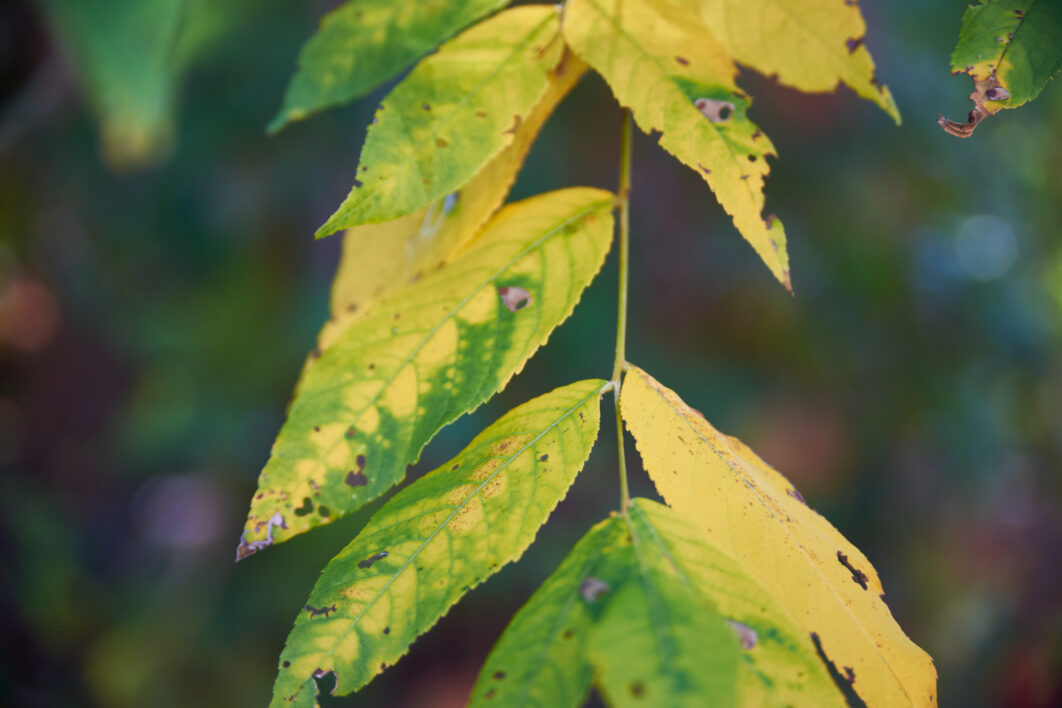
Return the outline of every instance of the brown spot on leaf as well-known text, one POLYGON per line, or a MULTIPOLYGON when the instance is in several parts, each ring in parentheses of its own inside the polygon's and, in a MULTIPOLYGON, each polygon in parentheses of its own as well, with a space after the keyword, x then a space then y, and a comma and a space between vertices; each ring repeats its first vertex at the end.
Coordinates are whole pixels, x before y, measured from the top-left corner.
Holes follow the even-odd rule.
POLYGON ((503 131, 503 134, 514 134, 518 128, 522 120, 520 115, 514 114, 513 118, 514 118, 513 124, 507 130, 503 131))
POLYGON ((574 635, 574 631, 571 629, 565 629, 562 633, 562 638, 566 640, 570 640, 574 635))
POLYGON ((511 312, 516 312, 524 308, 532 302, 532 297, 530 293, 523 288, 515 286, 504 286, 498 288, 498 293, 505 307, 511 312))
POLYGON ((734 112, 735 108, 733 103, 725 100, 706 98, 699 98, 694 103, 700 112, 713 123, 724 122, 728 121, 734 112))
POLYGON ((445 148, 448 144, 446 140, 440 137, 438 138, 437 138, 435 142, 438 148, 445 148))
POLYGON ((864 37, 860 37, 858 38, 850 38, 846 40, 845 44, 849 54, 853 53, 862 45, 864 41, 864 37))
POLYGON ((389 553, 386 551, 381 551, 370 556, 357 563, 357 567, 360 569, 368 569, 376 562, 384 558, 388 557, 389 553))
POLYGON ((712 171, 712 170, 706 167, 698 161, 697 165, 698 167, 706 176, 711 175, 712 171))
POLYGON ((993 101, 1004 101, 1010 99, 1009 91, 1001 86, 993 86, 985 91, 985 99, 993 101))
POLYGON ((365 486, 369 483, 367 477, 360 471, 350 470, 345 477, 344 481, 347 485, 352 487, 361 486, 365 486))
POLYGON ((500 680, 504 679, 506 675, 504 671, 497 671, 493 674, 493 678, 496 680, 500 680))
POLYGON ((852 580, 861 586, 865 591, 868 587, 867 582, 869 577, 862 571, 854 567, 849 561, 847 556, 839 550, 837 552, 837 558, 840 563, 852 573, 852 580))
POLYGON ((493 698, 496 694, 496 690, 492 688, 491 689, 487 691, 484 695, 484 699, 489 699, 493 698))
POLYGON ((290 667, 291 663, 290 661, 286 660, 282 663, 282 668, 286 668, 290 667))
POLYGON ((640 682, 636 681, 631 683, 629 689, 632 696, 636 698, 640 698, 644 696, 646 690, 644 684, 640 682))
POLYGON ((344 436, 348 439, 353 439, 356 435, 356 430, 352 427, 344 431, 344 436))
POLYGON ((543 454, 539 457, 539 461, 544 462, 548 460, 548 454, 543 454))
POLYGON ((849 683, 854 684, 856 679, 855 673, 853 667, 844 667, 845 676, 849 682, 849 683))
POLYGON ((689 60, 681 56, 675 56, 675 61, 680 64, 684 66, 688 66, 689 64, 689 60))
POLYGON ((756 162, 757 160, 758 159, 756 155, 752 154, 751 154, 747 156, 748 161, 751 162, 756 162))
POLYGON ((478 109, 475 113, 476 116, 480 118, 484 118, 488 115, 485 111, 479 110, 478 109))
POLYGON ((422 109, 427 111, 430 110, 431 110, 431 108, 430 104, 426 103, 422 103, 422 109))
POLYGON ((301 517, 309 514, 313 511, 314 505, 309 497, 304 497, 302 505, 294 510, 294 514, 301 517))
POLYGON ((335 604, 325 607, 318 608, 308 604, 304 607, 309 613, 311 619, 323 614, 327 618, 337 609, 335 604))
POLYGON ((388 626, 383 629, 383 634, 387 635, 388 634, 389 634, 391 630, 389 626, 388 626))
POLYGON ((610 586, 604 581, 598 578, 591 576, 587 576, 580 584, 578 591, 587 602, 594 602, 609 590, 610 586))

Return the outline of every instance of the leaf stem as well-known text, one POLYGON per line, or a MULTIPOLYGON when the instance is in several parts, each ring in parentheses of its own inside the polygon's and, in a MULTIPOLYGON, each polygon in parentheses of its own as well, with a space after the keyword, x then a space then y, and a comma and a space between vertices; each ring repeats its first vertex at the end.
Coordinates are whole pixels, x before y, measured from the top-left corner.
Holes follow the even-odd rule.
POLYGON ((619 261, 618 310, 614 366, 611 381, 613 388, 617 434, 617 453, 621 501, 621 513, 626 514, 630 502, 625 459, 623 421, 620 408, 621 378, 626 365, 625 352, 628 302, 629 246, 629 198, 631 173, 632 131, 632 121, 629 107, 622 110, 622 120, 618 192, 619 206, 619 261))

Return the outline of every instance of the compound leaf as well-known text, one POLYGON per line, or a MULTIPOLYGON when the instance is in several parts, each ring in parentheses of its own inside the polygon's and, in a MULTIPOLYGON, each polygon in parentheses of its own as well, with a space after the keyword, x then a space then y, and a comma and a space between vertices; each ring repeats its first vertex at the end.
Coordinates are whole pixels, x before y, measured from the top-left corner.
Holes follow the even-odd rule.
POLYGON ((960 123, 938 116, 938 123, 948 132, 959 137, 969 137, 981 120, 1002 110, 1016 108, 1036 98, 1051 80, 1062 70, 1062 3, 1032 0, 983 0, 979 5, 966 7, 958 40, 951 59, 953 73, 967 73, 974 82, 974 91, 970 97, 974 104, 966 123, 960 123))
POLYGON ((581 293, 600 268, 611 242, 613 195, 598 189, 572 188, 534 197, 501 209, 467 251, 448 264, 379 303, 368 314, 352 323, 306 371, 259 482, 237 553, 238 559, 356 510, 402 479, 406 468, 438 430, 500 390, 573 309, 581 293))
POLYGON ((789 288, 789 268, 784 229, 778 220, 763 216, 763 182, 769 171, 766 158, 775 154, 772 144, 746 116, 749 100, 734 84, 736 69, 723 47, 701 28, 696 16, 678 7, 649 0, 571 0, 566 7, 564 35, 576 53, 605 78, 620 103, 631 108, 636 123, 647 133, 660 132, 659 145, 704 178, 745 239, 751 244, 777 279, 789 288))
POLYGON ((701 528, 711 544, 741 562, 748 572, 770 591, 799 627, 810 635, 826 662, 853 678, 850 688, 870 705, 936 705, 936 675, 931 659, 904 634, 885 605, 880 580, 866 557, 822 517, 807 506, 790 483, 737 440, 720 433, 676 395, 636 367, 630 366, 623 385, 621 403, 624 417, 658 491, 672 508, 701 528))
POLYGON ((555 7, 536 5, 511 8, 483 21, 442 46, 439 51, 423 60, 384 100, 367 134, 358 170, 359 181, 338 209, 316 233, 320 237, 350 226, 387 221, 408 214, 458 189, 471 179, 494 155, 513 142, 516 128, 547 89, 549 69, 557 65, 564 43, 557 41, 558 21, 555 7))
POLYGON ((765 75, 776 76, 779 82, 807 92, 834 91, 840 81, 854 90, 856 94, 875 103, 899 124, 901 120, 898 109, 888 88, 878 83, 872 58, 864 43, 866 27, 857 2, 837 0, 673 0, 698 8, 704 24, 726 47, 735 60, 765 75))
POLYGON ((562 387, 515 408, 486 429, 455 458, 404 489, 379 510, 355 539, 326 566, 286 642, 274 691, 273 705, 301 702, 315 693, 314 678, 334 671, 337 691, 341 696, 358 689, 405 654, 414 639, 426 631, 467 592, 509 562, 519 558, 565 494, 590 453, 599 428, 599 399, 607 384, 602 380, 587 380, 562 387))
POLYGON ((407 216, 380 224, 366 224, 349 229, 344 235, 341 260, 332 286, 331 317, 322 329, 318 342, 318 349, 325 350, 351 321, 365 313, 373 302, 411 283, 444 262, 479 233, 483 224, 504 201, 530 147, 544 123, 586 70, 585 64, 568 52, 558 66, 549 72, 549 83, 545 93, 518 128, 513 142, 494 158, 466 185, 457 192, 435 201, 407 216))
POLYGON ((468 25, 505 4, 508 0, 358 0, 346 3, 324 16, 318 30, 300 51, 297 71, 287 89, 282 108, 268 127, 273 133, 291 122, 300 120, 315 112, 362 96, 468 25))

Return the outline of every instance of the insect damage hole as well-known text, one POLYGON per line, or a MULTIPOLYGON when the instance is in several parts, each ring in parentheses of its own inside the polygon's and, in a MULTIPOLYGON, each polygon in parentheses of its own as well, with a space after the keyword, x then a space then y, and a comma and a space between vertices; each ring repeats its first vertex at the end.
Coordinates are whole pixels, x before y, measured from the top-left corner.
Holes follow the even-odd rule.
POLYGON ((712 122, 725 122, 729 120, 734 113, 735 107, 733 103, 725 100, 706 98, 699 98, 693 103, 701 113, 712 122))
POLYGON ((533 300, 532 296, 526 289, 516 286, 503 286, 498 288, 498 293, 504 306, 511 312, 516 312, 528 306, 533 300))

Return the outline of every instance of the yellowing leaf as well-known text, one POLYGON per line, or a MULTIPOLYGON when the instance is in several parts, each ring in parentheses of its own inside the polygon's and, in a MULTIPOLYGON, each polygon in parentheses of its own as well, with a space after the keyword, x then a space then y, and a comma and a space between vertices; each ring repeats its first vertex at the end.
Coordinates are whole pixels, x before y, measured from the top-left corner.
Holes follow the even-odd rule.
POLYGON ((498 392, 573 309, 581 293, 600 268, 611 241, 613 194, 597 189, 573 188, 545 194, 503 208, 474 243, 455 260, 377 304, 368 314, 352 323, 306 372, 258 484, 237 555, 243 557, 357 509, 402 479, 407 467, 439 429, 498 392))
POLYGON ((385 99, 368 131, 359 166, 357 183, 341 206, 317 232, 319 238, 342 228, 368 223, 378 223, 406 215, 462 187, 497 153, 513 142, 516 128, 547 89, 547 71, 557 64, 564 44, 556 40, 558 28, 556 8, 539 5, 508 9, 472 27, 422 61, 385 99))
POLYGON ((268 128, 274 133, 289 122, 300 120, 317 111, 364 95, 464 27, 506 3, 501 0, 352 0, 335 9, 322 19, 320 28, 301 50, 298 61, 299 69, 288 87, 282 108, 268 128))
POLYGON ((735 87, 735 68, 723 47, 699 26, 697 17, 677 7, 648 0, 572 0, 567 4, 563 30, 570 45, 589 65, 603 75, 620 103, 631 108, 636 123, 646 132, 660 131, 659 145, 703 177, 738 228, 780 282, 789 288, 789 268, 784 229, 778 220, 763 216, 763 181, 769 171, 766 158, 775 154, 772 144, 746 116, 749 100, 735 87))
POLYGON ((623 384, 621 402, 623 415, 657 489, 672 508, 700 527, 710 543, 741 562, 750 574, 768 589, 797 625, 806 631, 839 673, 854 676, 851 689, 870 705, 936 705, 936 675, 931 659, 902 632, 884 602, 880 581, 867 559, 819 514, 809 508, 791 485, 740 442, 717 431, 703 417, 643 371, 631 365, 623 384))
POLYGON ((548 516, 563 497, 589 455, 599 428, 599 399, 607 384, 601 380, 588 380, 562 387, 515 408, 481 433, 460 455, 406 488, 383 506, 352 542, 331 561, 322 574, 288 638, 274 690, 273 706, 304 701, 315 694, 314 677, 335 672, 337 693, 344 695, 360 688, 403 655, 415 638, 429 629, 464 594, 525 551, 548 516))
POLYGON ((866 27, 857 2, 842 0, 675 0, 699 8, 704 24, 726 47, 735 60, 766 75, 776 75, 779 82, 809 92, 833 91, 841 81, 862 97, 874 102, 899 124, 902 119, 890 91, 876 80, 873 60, 864 43, 866 27))
POLYGON ((1016 108, 1036 98, 1045 87, 1062 69, 1062 3, 1031 0, 997 0, 988 3, 983 0, 980 5, 966 7, 958 40, 951 59, 953 73, 967 73, 974 82, 974 91, 969 98, 975 103, 966 123, 958 123, 938 115, 938 123, 948 132, 959 137, 969 137, 981 120, 1003 109, 1016 108))
POLYGON ((350 322, 364 313, 373 302, 418 279, 448 259, 478 233, 483 224, 505 199, 531 145, 544 123, 586 70, 585 64, 568 52, 555 69, 550 70, 547 90, 517 129, 513 142, 488 163, 486 167, 461 189, 407 216, 381 224, 367 224, 350 229, 345 233, 341 261, 332 287, 331 304, 332 316, 320 332, 318 348, 325 350, 350 322))

